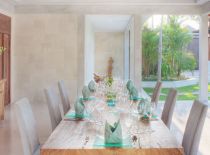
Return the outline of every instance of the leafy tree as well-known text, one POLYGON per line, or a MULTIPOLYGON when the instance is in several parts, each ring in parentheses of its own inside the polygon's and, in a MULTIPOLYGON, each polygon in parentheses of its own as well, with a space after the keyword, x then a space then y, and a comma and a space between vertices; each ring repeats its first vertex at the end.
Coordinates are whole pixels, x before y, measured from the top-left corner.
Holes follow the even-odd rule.
POLYGON ((170 76, 175 76, 180 77, 181 73, 181 71, 183 71, 186 69, 181 67, 185 56, 187 56, 187 55, 183 53, 187 52, 187 48, 188 44, 192 41, 192 35, 189 31, 188 29, 184 28, 181 27, 177 16, 169 16, 169 23, 163 26, 163 56, 167 58, 165 59, 163 59, 163 63, 165 63, 169 65, 171 71, 170 74, 169 72, 170 76))
POLYGON ((182 54, 182 58, 179 60, 181 60, 179 65, 178 70, 179 71, 177 76, 180 76, 180 73, 184 71, 189 71, 193 72, 196 67, 197 63, 196 65, 196 60, 194 55, 190 52, 183 52, 182 54))
POLYGON ((158 43, 159 39, 158 35, 158 31, 156 30, 149 29, 148 27, 144 27, 143 32, 142 46, 143 64, 143 74, 146 78, 147 77, 151 74, 155 74, 156 72, 156 68, 158 55, 157 50, 158 52, 158 43))
MULTIPOLYGON (((163 79, 169 79, 180 78, 182 72, 187 71, 192 71, 195 69, 196 65, 196 61, 194 56, 191 52, 187 51, 187 47, 190 42, 192 41, 192 35, 188 29, 186 28, 181 27, 180 21, 181 22, 183 21, 183 17, 175 16, 168 16, 168 22, 165 22, 162 28, 163 35, 162 54, 162 65, 161 70, 163 79)), ((159 30, 157 29, 152 29, 145 26, 143 30, 143 37, 142 42, 143 46, 142 50, 143 60, 143 77, 146 78, 150 76, 151 75, 156 76, 157 74, 158 48, 159 36, 159 30)))

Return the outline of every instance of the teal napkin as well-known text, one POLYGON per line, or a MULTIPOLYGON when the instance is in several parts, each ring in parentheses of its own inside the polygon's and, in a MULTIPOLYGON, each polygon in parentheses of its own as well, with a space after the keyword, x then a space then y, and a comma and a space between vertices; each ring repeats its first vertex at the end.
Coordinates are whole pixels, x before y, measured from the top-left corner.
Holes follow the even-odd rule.
POLYGON ((138 100, 139 96, 138 98, 138 90, 134 87, 132 87, 130 91, 130 96, 132 100, 138 100))
POLYGON ((144 114, 145 109, 146 105, 149 101, 147 99, 143 99, 139 101, 141 102, 138 103, 138 107, 137 107, 139 115, 140 114, 144 114))
POLYGON ((120 120, 117 121, 119 122, 114 123, 114 126, 111 126, 106 120, 105 129, 105 136, 104 134, 105 139, 104 140, 106 144, 122 144, 122 130, 120 122, 120 120))
POLYGON ((90 98, 82 98, 84 102, 85 101, 91 101, 96 100, 98 99, 92 96, 88 97, 90 98))
POLYGON ((95 92, 96 90, 95 86, 95 82, 92 80, 91 80, 88 85, 88 87, 90 91, 91 92, 95 92))
POLYGON ((90 115, 86 113, 85 112, 81 115, 76 114, 76 112, 72 112, 65 114, 65 119, 79 119, 86 118, 90 117, 90 115))
POLYGON ((131 90, 133 86, 134 88, 134 85, 132 81, 133 80, 128 80, 127 84, 126 85, 127 88, 130 93, 131 90))
POLYGON ((82 91, 83 99, 86 100, 87 99, 88 100, 90 96, 90 91, 88 87, 89 86, 84 86, 82 91))
POLYGON ((82 99, 78 99, 75 103, 74 105, 75 111, 75 117, 78 117, 79 118, 84 116, 84 112, 85 106, 82 99))
POLYGON ((115 144, 111 143, 106 143, 104 142, 104 138, 99 136, 96 136, 93 146, 96 147, 106 147, 111 148, 109 147, 126 148, 131 148, 132 146, 132 142, 130 137, 123 138, 122 143, 113 143, 115 144))

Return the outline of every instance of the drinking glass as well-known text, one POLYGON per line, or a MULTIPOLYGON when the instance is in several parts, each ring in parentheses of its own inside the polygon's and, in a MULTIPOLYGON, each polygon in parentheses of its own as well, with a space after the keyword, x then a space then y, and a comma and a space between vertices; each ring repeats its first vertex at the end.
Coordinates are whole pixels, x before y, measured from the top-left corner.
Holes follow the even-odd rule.
POLYGON ((155 115, 156 115, 157 109, 157 104, 155 102, 151 102, 151 108, 152 116, 155 115))

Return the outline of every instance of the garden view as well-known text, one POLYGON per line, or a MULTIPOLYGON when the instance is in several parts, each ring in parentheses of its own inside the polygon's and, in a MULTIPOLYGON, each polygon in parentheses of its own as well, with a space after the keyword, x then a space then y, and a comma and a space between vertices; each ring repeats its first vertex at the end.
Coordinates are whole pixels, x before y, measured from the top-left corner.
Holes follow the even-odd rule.
MULTIPOLYGON (((193 32, 192 27, 196 24, 198 25, 199 21, 198 17, 194 16, 173 16, 167 15, 159 17, 159 19, 155 19, 155 16, 151 17, 150 21, 149 23, 149 19, 145 24, 143 29, 142 42, 143 46, 142 50, 143 62, 143 78, 144 88, 147 93, 151 94, 153 90, 148 83, 155 82, 158 80, 165 81, 175 81, 184 82, 183 86, 180 86, 176 88, 179 94, 177 100, 193 100, 198 98, 198 94, 199 88, 198 81, 198 77, 192 85, 192 83, 186 84, 191 77, 192 79, 194 72, 198 70, 198 58, 195 57, 195 52, 190 51, 189 44, 192 44, 193 37, 195 30, 193 32), (155 25, 153 24, 158 22, 156 21, 158 20, 159 24, 155 25), (188 24, 183 25, 187 20, 188 24), (189 78, 189 72, 191 75, 189 78)), ((164 88, 164 83, 161 93, 160 100, 165 100, 167 94, 170 88, 164 88)), ((197 31, 199 31, 199 27, 197 31)), ((209 89, 210 91, 210 84, 209 89)))

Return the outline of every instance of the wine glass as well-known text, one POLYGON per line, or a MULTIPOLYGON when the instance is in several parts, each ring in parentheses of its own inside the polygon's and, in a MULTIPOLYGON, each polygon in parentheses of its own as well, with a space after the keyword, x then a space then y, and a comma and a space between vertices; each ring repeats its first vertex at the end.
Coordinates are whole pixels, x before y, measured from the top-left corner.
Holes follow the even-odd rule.
POLYGON ((152 116, 156 115, 157 109, 157 104, 155 102, 151 102, 151 110, 152 116))

